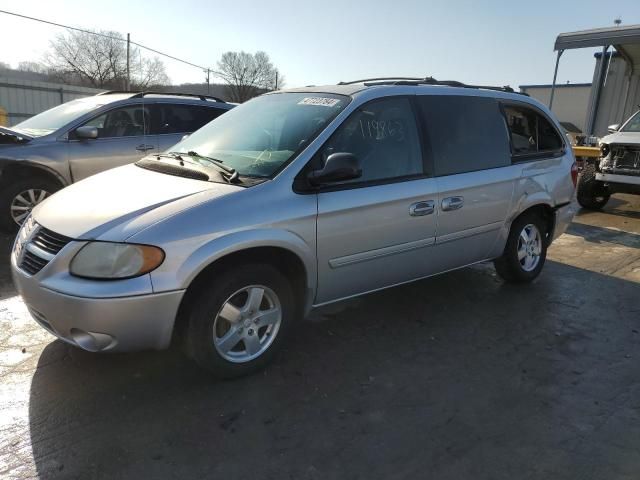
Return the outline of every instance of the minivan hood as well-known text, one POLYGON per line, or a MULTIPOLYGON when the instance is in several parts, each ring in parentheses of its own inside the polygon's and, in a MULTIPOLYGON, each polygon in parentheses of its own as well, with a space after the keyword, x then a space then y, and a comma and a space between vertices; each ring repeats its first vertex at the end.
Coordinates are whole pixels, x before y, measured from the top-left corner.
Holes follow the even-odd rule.
POLYGON ((145 215, 153 217, 151 221, 160 221, 149 213, 167 204, 176 203, 176 209, 163 209, 163 216, 170 215, 185 208, 180 201, 203 193, 202 201, 228 194, 243 188, 238 186, 191 179, 151 171, 132 165, 128 165, 103 172, 71 185, 58 192, 33 209, 33 218, 39 224, 59 234, 76 239, 96 239, 106 232, 127 222, 135 221, 138 230, 146 226, 139 218, 145 215))
POLYGON ((30 141, 35 137, 22 133, 18 132, 9 128, 0 126, 0 144, 9 144, 24 143, 30 141))

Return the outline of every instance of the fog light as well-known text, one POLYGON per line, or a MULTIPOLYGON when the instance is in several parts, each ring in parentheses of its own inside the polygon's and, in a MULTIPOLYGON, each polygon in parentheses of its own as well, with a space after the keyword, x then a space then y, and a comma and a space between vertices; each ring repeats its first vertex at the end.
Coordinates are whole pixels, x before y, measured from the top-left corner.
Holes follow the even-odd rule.
POLYGON ((102 333, 88 332, 75 328, 70 329, 70 336, 74 343, 75 343, 82 349, 92 352, 97 352, 106 350, 115 346, 116 342, 115 338, 107 334, 102 333))

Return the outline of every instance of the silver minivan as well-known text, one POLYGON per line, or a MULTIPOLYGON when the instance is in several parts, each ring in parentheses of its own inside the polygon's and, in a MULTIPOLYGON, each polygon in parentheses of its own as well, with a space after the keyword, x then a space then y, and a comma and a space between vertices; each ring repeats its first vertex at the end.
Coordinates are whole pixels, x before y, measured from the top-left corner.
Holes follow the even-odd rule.
POLYGON ((11 257, 13 280, 35 320, 61 340, 93 352, 163 349, 179 341, 196 362, 221 377, 236 377, 261 367, 276 354, 292 324, 316 307, 492 259, 500 276, 510 282, 528 283, 541 274, 549 244, 565 231, 573 216, 577 171, 573 155, 556 119, 541 103, 510 91, 447 82, 393 79, 297 89, 266 94, 231 110, 165 152, 89 178, 60 191, 36 207, 19 232, 11 257))

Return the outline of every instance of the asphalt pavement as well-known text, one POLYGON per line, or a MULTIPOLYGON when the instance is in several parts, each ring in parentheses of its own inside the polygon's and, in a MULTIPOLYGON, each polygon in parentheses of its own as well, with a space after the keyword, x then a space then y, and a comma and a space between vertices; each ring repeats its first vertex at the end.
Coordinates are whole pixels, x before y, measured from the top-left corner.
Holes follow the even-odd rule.
POLYGON ((175 351, 128 354, 91 354, 61 343, 32 321, 10 282, 8 268, 9 236, 0 239, 0 478, 141 479, 419 479, 638 479, 640 467, 640 197, 618 195, 600 212, 580 212, 568 232, 552 245, 544 272, 531 286, 503 285, 490 264, 465 269, 321 309, 295 327, 291 341, 275 362, 260 374, 232 381, 215 381, 175 351))

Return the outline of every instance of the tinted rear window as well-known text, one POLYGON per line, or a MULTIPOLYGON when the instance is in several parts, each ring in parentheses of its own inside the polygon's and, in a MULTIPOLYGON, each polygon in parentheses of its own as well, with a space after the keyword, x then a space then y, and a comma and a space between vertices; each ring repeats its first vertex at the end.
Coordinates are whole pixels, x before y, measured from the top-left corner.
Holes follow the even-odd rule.
POLYGON ((513 147, 513 153, 515 157, 519 156, 537 154, 544 152, 552 152, 562 149, 563 144, 556 129, 551 124, 548 120, 533 109, 525 106, 506 105, 504 109, 513 147))
POLYGON ((510 164, 510 150, 506 125, 497 101, 491 98, 467 96, 419 96, 418 101, 427 139, 432 151, 436 176, 441 176, 475 171, 506 166, 510 164))
POLYGON ((151 125, 152 133, 157 134, 190 133, 195 131, 219 116, 226 111, 218 108, 192 105, 158 104, 155 111, 154 120, 151 125))

